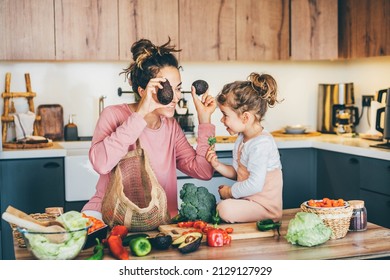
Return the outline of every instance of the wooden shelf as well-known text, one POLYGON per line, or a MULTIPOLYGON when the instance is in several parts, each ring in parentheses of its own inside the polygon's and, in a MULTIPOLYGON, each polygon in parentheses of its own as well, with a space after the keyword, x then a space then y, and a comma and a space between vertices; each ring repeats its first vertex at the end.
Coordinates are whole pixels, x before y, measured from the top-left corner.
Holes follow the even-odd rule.
MULTIPOLYGON (((29 111, 34 113, 35 111, 33 99, 36 95, 36 93, 32 92, 30 76, 29 73, 25 73, 26 92, 10 92, 11 77, 11 73, 6 73, 5 86, 5 91, 1 95, 4 100, 4 106, 3 115, 1 116, 2 124, 2 139, 3 147, 14 147, 18 148, 18 143, 6 143, 7 137, 8 127, 9 123, 14 122, 14 117, 10 111, 10 99, 19 98, 26 98, 27 100, 29 111)), ((38 135, 37 129, 36 122, 41 120, 41 116, 36 116, 34 125, 33 130, 33 135, 38 135)), ((34 147, 30 145, 36 145, 37 144, 22 144, 24 149, 30 146, 34 147)))

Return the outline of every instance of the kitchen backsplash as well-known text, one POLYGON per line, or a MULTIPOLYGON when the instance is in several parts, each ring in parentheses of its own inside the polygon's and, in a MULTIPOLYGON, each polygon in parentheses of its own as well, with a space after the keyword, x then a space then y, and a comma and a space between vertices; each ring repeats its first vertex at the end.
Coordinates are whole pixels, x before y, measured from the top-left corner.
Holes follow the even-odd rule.
MULTIPOLYGON (((380 89, 390 87, 390 57, 380 57, 355 60, 302 62, 290 61, 281 61, 250 63, 229 62, 225 63, 182 63, 182 72, 183 90, 190 90, 191 83, 197 79, 205 79, 209 84, 209 92, 214 96, 221 90, 223 85, 232 81, 245 79, 252 71, 271 74, 277 80, 281 103, 268 110, 264 123, 265 128, 271 131, 279 129, 288 124, 303 124, 314 130, 316 129, 318 83, 354 83, 356 105, 361 108, 361 95, 373 95, 380 89)), ((34 99, 35 108, 42 104, 59 104, 63 106, 64 118, 64 124, 68 123, 68 115, 75 114, 73 118, 78 127, 79 136, 89 136, 93 134, 94 128, 99 115, 99 98, 105 94, 104 105, 108 106, 114 104, 135 102, 132 94, 123 94, 120 98, 117 93, 119 86, 125 91, 131 90, 123 75, 119 75, 123 68, 127 67, 129 63, 107 62, 82 62, 44 63, 40 62, 22 63, 18 62, 10 63, 1 62, 0 67, 0 88, 5 89, 5 76, 7 72, 11 72, 11 92, 26 92, 24 73, 30 73, 32 89, 37 95, 34 99)), ((220 122, 221 114, 217 109, 211 121, 217 125, 217 135, 227 135, 226 130, 220 122)), ((27 102, 19 98, 14 100, 17 112, 25 112, 27 108, 27 102)), ((190 112, 195 113, 190 94, 184 94, 184 98, 188 100, 190 112)), ((3 99, 0 99, 0 113, 3 114, 3 99)))

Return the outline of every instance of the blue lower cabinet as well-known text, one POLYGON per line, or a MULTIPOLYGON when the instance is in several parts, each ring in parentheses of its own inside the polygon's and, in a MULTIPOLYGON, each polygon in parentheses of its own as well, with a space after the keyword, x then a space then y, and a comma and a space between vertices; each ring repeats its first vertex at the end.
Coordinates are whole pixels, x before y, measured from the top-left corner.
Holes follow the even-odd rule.
POLYGON ((367 217, 369 222, 377 224, 385 227, 390 228, 390 196, 362 189, 361 190, 361 199, 365 201, 365 206, 367 210, 367 217))
POLYGON ((359 199, 360 195, 359 191, 360 187, 360 179, 359 175, 360 173, 361 157, 348 154, 341 153, 322 150, 317 150, 317 195, 319 200, 325 197, 332 199, 336 199, 341 198, 345 200, 350 200, 359 199))
POLYGON ((316 198, 316 150, 311 148, 296 148, 292 149, 279 149, 282 166, 283 180, 283 209, 295 208, 299 208, 301 203, 312 198, 316 198))
MULTIPOLYGON (((27 213, 44 213, 46 207, 64 207, 65 195, 64 172, 64 157, 59 158, 45 158, 23 159, 16 159, 0 161, 1 171, 1 196, 0 201, 1 213, 3 213, 9 205, 19 209, 27 213)), ((15 259, 14 252, 13 235, 12 230, 9 224, 1 219, 1 241, 2 259, 15 259)))
POLYGON ((360 189, 361 199, 365 201, 365 205, 368 213, 368 221, 385 227, 390 228, 390 161, 383 160, 364 157, 362 157, 360 177, 360 189))

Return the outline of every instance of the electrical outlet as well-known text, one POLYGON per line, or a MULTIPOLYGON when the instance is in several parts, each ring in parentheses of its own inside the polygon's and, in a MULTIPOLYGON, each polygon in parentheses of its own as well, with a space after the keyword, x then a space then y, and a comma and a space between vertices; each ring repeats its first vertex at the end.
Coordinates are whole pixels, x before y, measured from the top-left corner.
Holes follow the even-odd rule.
POLYGON ((365 95, 363 96, 362 97, 362 106, 365 107, 369 107, 371 104, 371 100, 375 99, 374 98, 374 96, 372 95, 365 95))

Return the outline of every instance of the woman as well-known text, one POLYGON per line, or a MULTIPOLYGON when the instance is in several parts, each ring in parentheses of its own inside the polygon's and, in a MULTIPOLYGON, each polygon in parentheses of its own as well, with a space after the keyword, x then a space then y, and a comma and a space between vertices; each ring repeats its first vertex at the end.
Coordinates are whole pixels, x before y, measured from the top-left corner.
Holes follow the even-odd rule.
POLYGON ((102 201, 106 191, 110 172, 127 153, 135 148, 135 144, 138 138, 142 147, 149 157, 152 168, 160 184, 166 192, 168 203, 168 210, 172 218, 178 212, 177 198, 177 185, 176 168, 192 177, 205 180, 211 179, 214 170, 205 158, 208 147, 207 139, 215 134, 215 126, 209 122, 216 107, 216 101, 206 92, 200 99, 196 96, 194 87, 191 91, 199 121, 197 145, 196 150, 190 145, 182 130, 174 118, 175 107, 181 96, 181 79, 177 58, 171 53, 181 51, 170 45, 170 39, 165 45, 157 46, 147 39, 141 39, 133 44, 131 50, 134 62, 120 74, 125 74, 136 96, 137 104, 124 104, 109 106, 104 109, 96 125, 89 153, 89 157, 93 167, 100 175, 96 188, 96 193, 82 209, 83 213, 102 219, 101 211, 102 201), (171 103, 164 105, 159 103, 156 94, 162 82, 168 80, 174 92, 174 97, 171 103))

